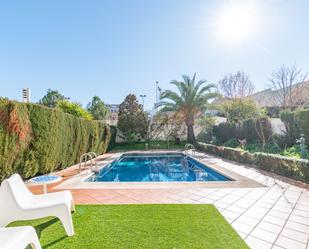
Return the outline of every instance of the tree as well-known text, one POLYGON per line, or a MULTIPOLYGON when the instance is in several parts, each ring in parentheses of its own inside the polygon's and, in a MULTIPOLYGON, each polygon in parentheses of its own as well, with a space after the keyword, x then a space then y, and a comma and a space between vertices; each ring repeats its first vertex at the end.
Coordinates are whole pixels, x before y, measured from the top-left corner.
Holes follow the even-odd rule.
POLYGON ((52 108, 55 108, 58 102, 58 101, 66 99, 64 95, 60 94, 57 90, 54 90, 48 89, 46 94, 43 98, 39 100, 39 104, 52 108))
POLYGON ((250 79, 249 75, 243 72, 239 71, 234 74, 230 74, 228 77, 227 75, 221 80, 220 80, 218 84, 222 95, 229 99, 234 99, 243 98, 248 96, 254 93, 255 88, 253 84, 250 79))
POLYGON ((156 114, 151 120, 148 131, 148 139, 156 139, 162 137, 162 133, 166 139, 171 137, 174 138, 175 142, 179 142, 181 137, 186 134, 185 124, 184 123, 182 118, 177 115, 177 113, 165 112, 157 112, 156 114))
MULTIPOLYGON (((244 99, 238 98, 240 99, 229 100, 225 101, 221 106, 221 111, 224 113, 228 123, 232 123, 240 127, 244 125, 249 125, 249 133, 254 131, 261 142, 264 150, 266 143, 270 137, 269 134, 271 134, 271 124, 268 119, 263 109, 259 109, 254 101, 249 99, 244 99)), ((246 140, 241 141, 245 142, 246 140)))
POLYGON ((263 113, 261 113, 257 118, 253 119, 254 123, 254 127, 256 132, 258 136, 260 141, 261 141, 263 150, 265 149, 265 146, 267 142, 272 136, 272 132, 271 123, 268 117, 263 113))
POLYGON ((283 123, 284 123, 285 129, 283 130, 283 134, 284 132, 286 138, 286 142, 288 146, 293 146, 298 138, 300 137, 300 131, 298 121, 296 118, 295 112, 287 109, 286 110, 282 110, 280 113, 280 118, 283 123))
POLYGON ((168 115, 168 119, 165 127, 164 128, 164 133, 165 137, 169 140, 170 137, 174 138, 175 144, 180 144, 180 138, 186 134, 186 131, 184 123, 182 118, 180 114, 179 116, 178 113, 174 113, 170 115, 168 115))
POLYGON ((285 109, 289 107, 299 106, 300 105, 307 104, 306 98, 309 90, 303 82, 305 82, 307 78, 307 74, 302 74, 301 70, 300 70, 294 65, 289 67, 282 65, 279 69, 273 72, 270 79, 271 86, 274 91, 275 95, 274 102, 273 106, 280 106, 285 109))
POLYGON ((214 116, 206 115, 204 116, 203 116, 197 120, 198 125, 201 126, 202 130, 202 132, 207 133, 211 132, 213 127, 216 125, 216 118, 214 116))
POLYGON ((206 82, 206 80, 201 80, 196 83, 196 74, 194 74, 192 78, 186 75, 182 75, 183 81, 178 81, 174 80, 169 83, 174 85, 178 88, 178 93, 168 90, 163 91, 160 95, 160 101, 155 107, 164 107, 159 111, 166 112, 175 112, 182 117, 187 127, 187 141, 190 143, 195 143, 196 141, 194 133, 194 128, 195 118, 199 115, 204 114, 209 104, 209 100, 214 98, 219 95, 210 91, 217 86, 210 84, 203 86, 206 82))
POLYGON ((255 118, 259 115, 259 110, 254 101, 253 101, 249 99, 236 99, 232 100, 228 100, 223 102, 219 108, 223 114, 224 114, 227 119, 227 122, 237 123, 248 119, 255 118))
POLYGON ((106 117, 108 113, 108 109, 105 105, 103 101, 97 96, 95 96, 91 99, 93 100, 87 105, 87 111, 92 115, 94 119, 99 120, 104 120, 106 117))
POLYGON ((126 140, 130 142, 140 138, 145 138, 148 128, 148 121, 147 114, 143 110, 142 105, 139 104, 137 99, 134 94, 129 94, 125 99, 120 105, 118 115, 118 121, 117 126, 124 135, 126 140))
POLYGON ((212 140, 213 134, 212 132, 213 128, 216 124, 216 118, 213 116, 208 114, 201 117, 197 120, 197 124, 201 127, 201 130, 197 136, 197 140, 203 142, 210 143, 212 140))
POLYGON ((91 114, 84 109, 81 105, 82 104, 70 102, 67 100, 61 100, 59 101, 58 102, 56 108, 64 112, 86 120, 92 120, 92 118, 91 114))

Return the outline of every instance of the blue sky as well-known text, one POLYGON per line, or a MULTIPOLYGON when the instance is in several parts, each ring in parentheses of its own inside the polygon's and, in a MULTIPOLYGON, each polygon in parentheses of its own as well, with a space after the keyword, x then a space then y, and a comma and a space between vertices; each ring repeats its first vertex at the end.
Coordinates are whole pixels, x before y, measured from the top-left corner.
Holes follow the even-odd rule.
POLYGON ((206 79, 210 83, 216 83, 226 74, 241 70, 249 73, 258 90, 269 87, 268 78, 273 70, 284 64, 295 64, 305 72, 309 71, 309 0, 253 0, 257 15, 253 32, 245 39, 232 42, 216 35, 218 27, 216 23, 222 16, 222 6, 226 5, 231 6, 231 1, 167 0, 93 1, 64 0, 36 1, 29 0, 25 1, 3 0, 0 4, 0 96, 20 100, 22 87, 30 87, 32 92, 32 101, 36 102, 42 97, 48 88, 56 89, 73 100, 86 105, 94 95, 98 95, 107 103, 120 103, 128 93, 146 94, 145 104, 148 110, 155 100, 155 81, 159 81, 160 87, 164 89, 169 88, 169 82, 173 79, 180 79, 181 75, 197 72, 198 78, 206 79))

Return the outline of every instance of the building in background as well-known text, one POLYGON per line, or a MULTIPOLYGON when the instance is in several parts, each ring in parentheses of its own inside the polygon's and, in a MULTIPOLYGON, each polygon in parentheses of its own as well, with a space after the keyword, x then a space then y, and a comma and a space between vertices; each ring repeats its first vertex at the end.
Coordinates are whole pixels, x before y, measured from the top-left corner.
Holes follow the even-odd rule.
POLYGON ((261 107, 283 107, 284 103, 286 103, 287 107, 294 107, 294 108, 298 107, 309 106, 309 80, 304 82, 298 83, 286 88, 273 90, 274 89, 267 89, 253 94, 247 97, 254 101, 261 107))
POLYGON ((31 101, 31 95, 30 88, 23 88, 22 93, 22 101, 25 103, 30 103, 31 101))
POLYGON ((110 125, 116 126, 118 121, 118 117, 119 107, 121 105, 117 104, 106 104, 107 109, 108 107, 109 112, 106 119, 106 123, 110 125))

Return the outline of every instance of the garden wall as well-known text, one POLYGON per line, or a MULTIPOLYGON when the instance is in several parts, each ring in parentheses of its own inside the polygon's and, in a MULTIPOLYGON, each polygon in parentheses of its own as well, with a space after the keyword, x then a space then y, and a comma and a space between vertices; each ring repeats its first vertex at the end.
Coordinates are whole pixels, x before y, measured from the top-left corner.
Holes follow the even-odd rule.
POLYGON ((295 159, 272 154, 260 153, 261 152, 252 153, 240 149, 236 149, 227 147, 217 146, 210 144, 199 143, 195 146, 198 150, 221 157, 227 159, 241 163, 249 165, 254 165, 258 168, 298 180, 309 183, 309 161, 304 159, 295 159))
POLYGON ((59 110, 47 108, 40 105, 22 103, 0 99, 0 180, 16 172, 27 178, 39 174, 48 173, 58 169, 62 169, 72 165, 78 161, 80 156, 86 152, 93 151, 99 154, 104 153, 108 147, 111 135, 109 126, 101 122, 84 120, 65 113, 59 110))

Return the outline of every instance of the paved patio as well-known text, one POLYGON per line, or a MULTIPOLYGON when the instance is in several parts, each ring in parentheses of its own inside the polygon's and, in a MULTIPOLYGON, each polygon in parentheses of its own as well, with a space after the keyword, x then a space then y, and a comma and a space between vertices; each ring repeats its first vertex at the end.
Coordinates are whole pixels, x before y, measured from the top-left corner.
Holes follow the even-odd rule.
MULTIPOLYGON (((284 248, 289 249, 309 249, 309 186, 298 182, 276 177, 261 171, 201 153, 194 155, 200 160, 206 164, 216 164, 229 170, 258 182, 264 185, 264 187, 246 188, 210 188, 200 187, 178 188, 154 188, 104 189, 71 189, 74 199, 77 204, 137 204, 164 203, 168 204, 181 203, 187 203, 202 204, 211 203, 215 205, 221 213, 247 243, 251 248, 268 249, 266 248, 280 249, 284 248)), ((64 181, 77 173, 77 167, 74 166, 58 173, 64 176, 64 181)), ((41 188, 37 186, 30 186, 30 189, 35 193, 41 193, 41 188)), ((110 160, 112 154, 105 154, 102 159, 110 160)), ((57 185, 51 185, 48 191, 58 191, 53 188, 57 185)))

